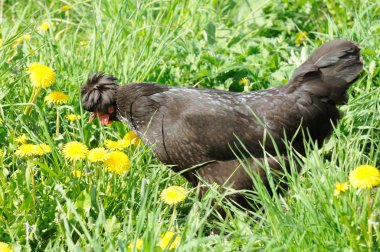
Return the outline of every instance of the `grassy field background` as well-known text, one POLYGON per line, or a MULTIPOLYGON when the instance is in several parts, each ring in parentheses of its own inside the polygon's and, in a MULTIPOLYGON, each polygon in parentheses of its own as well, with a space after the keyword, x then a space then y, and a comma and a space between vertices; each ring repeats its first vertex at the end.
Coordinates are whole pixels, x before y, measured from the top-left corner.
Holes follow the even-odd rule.
POLYGON ((161 235, 170 229, 182 239, 176 251, 362 251, 378 251, 380 247, 380 190, 375 188, 370 196, 367 191, 350 189, 337 197, 333 196, 335 183, 347 181, 349 172, 362 163, 380 167, 380 2, 375 0, 356 0, 292 1, 173 0, 165 1, 0 1, 0 28, 2 43, 0 50, 0 148, 3 152, 0 161, 0 241, 9 244, 13 251, 130 251, 138 248, 128 247, 131 241, 143 239, 143 251, 160 251, 161 235), (203 201, 198 200, 195 190, 179 175, 174 173, 155 159, 147 147, 131 147, 125 150, 131 161, 131 171, 125 175, 108 173, 102 165, 95 165, 85 161, 73 163, 63 159, 61 146, 70 141, 79 141, 91 148, 104 145, 105 139, 121 139, 128 130, 124 124, 116 123, 106 127, 87 123, 88 114, 81 110, 79 90, 90 72, 101 71, 115 75, 121 83, 146 81, 178 86, 199 86, 240 92, 258 90, 281 85, 287 82, 293 71, 317 46, 336 38, 354 40, 361 45, 364 70, 359 79, 349 91, 349 103, 341 107, 344 117, 322 149, 309 143, 301 174, 288 174, 289 191, 282 196, 270 197, 259 182, 254 196, 263 207, 260 211, 249 213, 227 206, 233 214, 225 220, 218 218, 212 210, 210 201, 221 198, 214 190, 203 201), (32 91, 27 69, 31 62, 39 62, 52 68, 57 75, 56 84, 42 91, 29 117, 22 116, 32 91), (26 134, 29 143, 50 145, 53 152, 38 158, 20 158, 14 154, 18 147, 16 137, 26 134), (160 192, 169 185, 182 185, 190 191, 188 198, 174 209, 161 201, 160 192), (58 108, 61 121, 60 135, 56 136, 56 108, 45 103, 43 97, 53 90, 61 90, 70 96, 70 102, 58 108), (81 115, 81 119, 73 123, 65 118, 69 114, 81 115), (88 174, 80 177, 72 175, 74 167, 88 174), (47 21, 50 27, 45 31, 38 26, 47 21), (221 230, 220 234, 211 233, 215 228, 221 230), (372 214, 368 212, 369 201, 372 206, 372 214))

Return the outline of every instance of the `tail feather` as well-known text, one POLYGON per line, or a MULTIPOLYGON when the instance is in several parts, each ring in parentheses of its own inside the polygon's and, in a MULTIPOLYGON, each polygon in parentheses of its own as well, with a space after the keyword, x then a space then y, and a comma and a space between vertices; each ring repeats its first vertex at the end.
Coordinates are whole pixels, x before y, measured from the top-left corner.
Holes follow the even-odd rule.
POLYGON ((283 90, 288 93, 295 92, 306 92, 313 96, 320 98, 324 102, 331 102, 335 104, 344 104, 346 101, 346 90, 357 80, 358 76, 362 70, 363 64, 360 59, 360 48, 353 42, 342 40, 336 40, 325 44, 319 48, 311 55, 307 61, 297 68, 289 82, 283 87, 283 90))
POLYGON ((316 50, 310 58, 309 61, 321 69, 323 75, 339 77, 349 83, 357 79, 358 74, 362 71, 362 63, 360 60, 360 50, 358 46, 352 42, 348 41, 341 40, 337 40, 326 44, 316 50))

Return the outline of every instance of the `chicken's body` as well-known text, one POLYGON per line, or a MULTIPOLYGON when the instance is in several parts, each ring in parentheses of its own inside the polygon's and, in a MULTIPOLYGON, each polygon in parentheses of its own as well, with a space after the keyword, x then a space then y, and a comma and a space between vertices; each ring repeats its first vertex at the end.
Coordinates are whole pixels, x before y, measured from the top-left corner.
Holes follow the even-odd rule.
MULTIPOLYGON (((175 165, 174 170, 179 171, 210 161, 222 161, 234 159, 239 152, 236 148, 242 147, 238 140, 256 157, 263 157, 264 125, 272 136, 282 154, 287 152, 282 139, 284 138, 283 129, 285 129, 288 136, 293 136, 300 125, 302 115, 297 103, 301 98, 286 94, 279 88, 244 94, 205 89, 185 88, 176 88, 144 83, 131 84, 119 87, 117 96, 118 118, 129 125, 153 150, 155 156, 165 164, 175 165), (145 92, 151 92, 147 96, 145 92)), ((276 154, 271 140, 267 139, 265 146, 265 150, 273 155, 276 154)), ((328 124, 328 132, 332 128, 331 123, 320 118, 313 123, 328 124)), ((298 142, 293 144, 301 150, 304 146, 301 137, 298 142)), ((191 175, 193 171, 183 174, 192 181, 191 175)), ((309 103, 302 101, 306 106, 310 106, 311 100, 309 98, 309 103)), ((322 109, 319 113, 325 113, 322 109)))
MULTIPOLYGON (((296 70, 291 79, 285 86, 251 93, 236 93, 216 90, 165 86, 156 84, 140 83, 133 83, 112 89, 115 94, 113 103, 116 108, 116 116, 119 120, 128 124, 143 140, 147 145, 151 146, 156 157, 165 164, 173 165, 174 171, 181 171, 199 165, 201 165, 182 174, 195 185, 200 174, 208 182, 221 184, 235 172, 239 163, 236 156, 249 154, 257 158, 262 158, 264 154, 263 148, 272 155, 286 155, 287 152, 284 139, 293 139, 292 146, 300 153, 304 153, 304 133, 309 133, 311 140, 321 143, 330 133, 340 117, 339 111, 336 106, 346 102, 346 91, 357 78, 362 69, 358 47, 354 43, 347 41, 333 41, 316 50, 310 58, 296 70), (275 152, 273 141, 278 148, 275 152), (243 151, 242 145, 246 147, 247 152, 243 151), (213 174, 211 178, 208 174, 213 174)), ((107 82, 98 76, 89 79, 82 91, 84 107, 91 111, 91 101, 97 100, 87 94, 91 94, 90 87, 107 82)), ((234 181, 229 184, 236 189, 252 189, 252 183, 247 182, 247 173, 237 171, 238 176, 231 177, 234 181)), ((253 167, 258 166, 252 161, 253 167)))

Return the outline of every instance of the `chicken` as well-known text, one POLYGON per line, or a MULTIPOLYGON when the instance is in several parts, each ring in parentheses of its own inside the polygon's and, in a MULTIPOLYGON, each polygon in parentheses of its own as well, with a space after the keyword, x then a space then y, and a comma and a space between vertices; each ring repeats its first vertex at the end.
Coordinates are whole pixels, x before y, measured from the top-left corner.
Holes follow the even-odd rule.
MULTIPOLYGON (((93 74, 81 88, 82 104, 85 110, 91 112, 90 121, 97 117, 101 123, 108 124, 114 121, 120 121, 127 124, 143 141, 146 145, 151 146, 154 154, 164 164, 172 165, 174 171, 179 172, 196 187, 202 180, 208 184, 215 183, 238 189, 252 190, 253 184, 252 179, 237 157, 248 157, 247 161, 250 165, 250 171, 258 174, 267 186, 265 174, 261 172, 262 166, 260 161, 264 160, 265 152, 273 156, 267 162, 271 170, 281 171, 281 166, 277 160, 287 156, 287 144, 291 139, 291 146, 302 155, 305 151, 304 142, 311 140, 320 144, 329 136, 340 118, 340 112, 336 106, 347 102, 347 90, 357 79, 362 69, 362 63, 360 59, 360 50, 355 43, 343 40, 336 40, 325 44, 315 51, 306 62, 297 68, 288 83, 280 87, 249 93, 236 93, 218 90, 182 87, 172 87, 149 83, 131 83, 127 85, 118 85, 114 77, 98 73, 93 74)), ((247 206, 248 202, 242 195, 237 194, 230 197, 240 205, 247 206)))

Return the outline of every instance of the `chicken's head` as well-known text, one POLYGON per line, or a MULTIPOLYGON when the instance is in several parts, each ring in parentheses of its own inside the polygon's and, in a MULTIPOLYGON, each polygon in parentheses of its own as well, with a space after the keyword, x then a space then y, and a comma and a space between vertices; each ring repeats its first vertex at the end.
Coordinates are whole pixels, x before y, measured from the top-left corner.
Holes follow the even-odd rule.
POLYGON ((116 94, 119 86, 116 82, 116 78, 112 76, 108 76, 101 73, 95 73, 89 76, 85 84, 81 87, 81 91, 82 101, 83 108, 91 113, 89 122, 92 122, 95 118, 99 118, 99 122, 106 125, 112 123, 112 121, 118 120, 116 114, 117 105, 116 104, 116 94))

